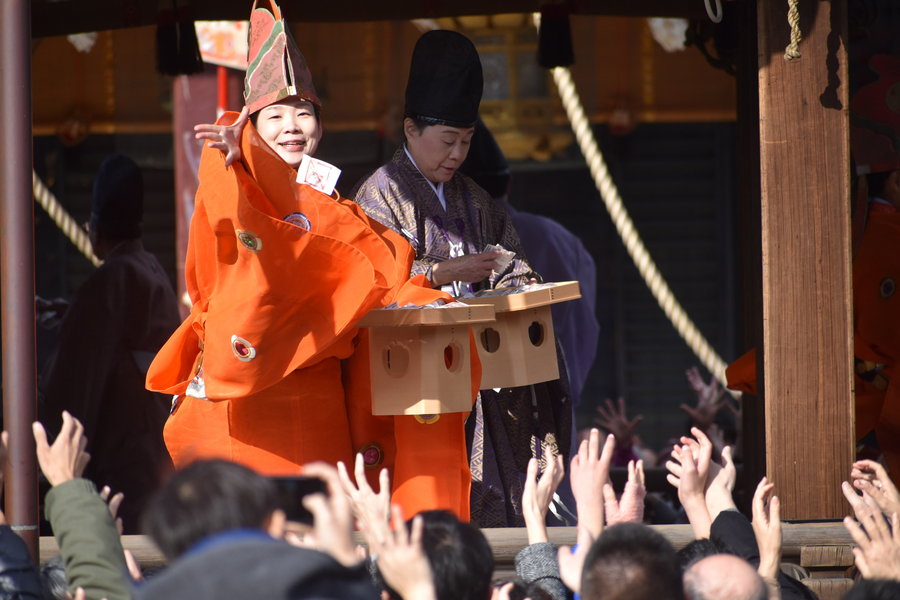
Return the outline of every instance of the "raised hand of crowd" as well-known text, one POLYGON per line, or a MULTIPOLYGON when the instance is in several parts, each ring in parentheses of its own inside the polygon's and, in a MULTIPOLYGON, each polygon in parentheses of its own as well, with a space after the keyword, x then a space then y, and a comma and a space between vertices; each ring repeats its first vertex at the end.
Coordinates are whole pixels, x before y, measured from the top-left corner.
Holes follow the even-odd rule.
POLYGON ((877 507, 886 515, 894 513, 900 513, 900 493, 888 475, 883 465, 873 460, 861 460, 853 463, 850 477, 853 487, 863 493, 874 502, 877 507))
POLYGON ((560 454, 553 456, 549 448, 544 449, 544 468, 538 477, 539 461, 535 458, 531 458, 528 463, 523 493, 522 508, 529 544, 533 544, 548 541, 546 525, 546 518, 549 507, 555 493, 564 476, 563 456, 560 454))
POLYGON ((715 420, 716 416, 721 409, 729 405, 727 399, 724 398, 725 391, 714 377, 710 377, 709 382, 704 381, 697 367, 692 367, 685 372, 688 381, 697 398, 696 405, 692 406, 685 404, 681 404, 680 408, 691 417, 695 425, 705 431, 715 420))
POLYGON ((592 429, 587 440, 582 441, 577 452, 570 462, 570 482, 578 513, 578 529, 583 529, 593 538, 599 536, 603 529, 604 521, 603 487, 608 483, 610 467, 615 446, 615 437, 611 434, 607 436, 601 448, 601 436, 599 430, 592 429))
POLYGON ((611 482, 607 482, 603 487, 605 516, 607 525, 612 525, 625 522, 643 522, 644 506, 644 501, 646 494, 645 477, 642 459, 628 462, 628 478, 621 497, 617 497, 611 482))
POLYGON ((843 522, 857 546, 853 550, 857 568, 865 579, 886 579, 900 582, 900 515, 897 489, 882 465, 870 459, 854 462, 851 472, 852 485, 845 481, 842 485, 842 490, 857 519, 846 517, 843 522))
POLYGON ((628 420, 624 397, 619 397, 615 403, 607 397, 603 405, 597 406, 597 415, 594 419, 594 423, 615 436, 616 443, 621 447, 631 448, 635 439, 635 430, 644 417, 640 414, 628 420))
POLYGON ((781 597, 777 576, 779 572, 782 552, 782 532, 780 516, 780 501, 774 493, 775 486, 764 476, 758 484, 752 500, 752 525, 759 552, 759 561, 758 572, 769 588, 769 600, 775 600, 781 597))

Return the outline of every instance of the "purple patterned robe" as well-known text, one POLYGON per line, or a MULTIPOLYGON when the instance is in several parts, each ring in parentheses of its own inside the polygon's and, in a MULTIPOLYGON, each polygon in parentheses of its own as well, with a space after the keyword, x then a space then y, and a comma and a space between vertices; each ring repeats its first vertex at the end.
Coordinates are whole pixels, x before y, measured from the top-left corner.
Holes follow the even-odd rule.
POLYGON ((416 258, 411 271, 412 276, 424 273, 430 265, 460 255, 459 248, 465 254, 481 253, 487 244, 498 244, 518 254, 504 271, 472 286, 474 291, 523 285, 532 277, 538 277, 526 261, 517 232, 507 211, 495 203, 486 192, 467 176, 457 173, 443 187, 447 210, 443 208, 430 184, 414 165, 401 146, 390 161, 360 182, 350 196, 368 215, 405 237, 416 250, 416 258))
MULTIPOLYGON (((517 233, 508 212, 467 176, 457 173, 442 187, 447 208, 442 207, 433 188, 400 147, 389 162, 357 184, 350 196, 368 215, 407 238, 417 252, 410 275, 423 274, 430 265, 460 255, 481 252, 487 244, 498 244, 517 254, 505 270, 471 286, 457 284, 456 292, 524 285, 531 278, 540 279, 527 262, 517 233)), ((571 413, 567 377, 559 380, 523 387, 481 391, 478 401, 466 424, 473 481, 471 499, 471 522, 481 527, 523 526, 521 499, 528 460, 533 456, 541 456, 540 447, 548 447, 555 453, 568 454, 571 436, 571 413)), ((560 373, 566 373, 561 362, 560 373)))

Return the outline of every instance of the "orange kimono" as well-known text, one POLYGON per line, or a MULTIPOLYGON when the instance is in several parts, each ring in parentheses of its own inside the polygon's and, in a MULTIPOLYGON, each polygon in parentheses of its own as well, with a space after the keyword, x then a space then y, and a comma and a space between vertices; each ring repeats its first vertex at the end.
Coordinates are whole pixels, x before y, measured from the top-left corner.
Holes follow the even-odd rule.
MULTIPOLYGON (((900 473, 900 374, 895 374, 900 353, 900 296, 896 289, 900 273, 900 212, 885 204, 871 203, 865 228, 853 260, 853 301, 855 372, 855 393, 856 439, 861 439, 874 429, 879 447, 884 454, 892 474, 900 473)), ((729 366, 726 372, 729 388, 756 394, 756 350, 752 349, 729 366)))
POLYGON ((900 212, 886 204, 871 203, 867 223, 853 261, 854 333, 857 434, 864 434, 874 429, 879 446, 884 453, 891 473, 895 476, 900 470, 900 373, 895 373, 900 357, 900 296, 897 292, 897 282, 900 277, 900 212))
MULTIPOLYGON (((296 172, 275 154, 248 123, 241 139, 243 161, 226 168, 222 152, 204 147, 185 266, 187 288, 193 303, 190 314, 159 352, 147 375, 147 389, 177 395, 163 434, 176 468, 198 458, 222 458, 239 462, 267 475, 298 474, 305 462, 352 463, 355 452, 363 451, 368 468, 391 467, 396 501, 406 504, 407 495, 417 500, 407 508, 448 508, 464 518, 468 516, 468 471, 462 413, 445 415, 430 425, 411 417, 372 417, 366 357, 351 360, 343 377, 350 391, 345 395, 341 361, 355 355, 358 332, 355 325, 365 313, 394 301, 424 304, 447 295, 422 285, 423 279, 408 280, 414 252, 405 240, 369 219, 352 201, 332 198, 295 181, 296 172), (441 441, 439 448, 418 445, 424 440, 441 441)), ((217 123, 232 124, 237 113, 226 113, 217 123)))

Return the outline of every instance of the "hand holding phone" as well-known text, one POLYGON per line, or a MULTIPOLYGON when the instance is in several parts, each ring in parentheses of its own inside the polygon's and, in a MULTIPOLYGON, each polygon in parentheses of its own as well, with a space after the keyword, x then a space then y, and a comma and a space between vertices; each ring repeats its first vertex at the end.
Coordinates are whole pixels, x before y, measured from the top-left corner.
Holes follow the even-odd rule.
POLYGON ((295 477, 270 477, 278 492, 280 508, 284 511, 288 520, 309 525, 313 525, 313 516, 303 505, 303 498, 308 495, 318 493, 327 494, 325 482, 321 478, 313 477, 299 476, 295 477))

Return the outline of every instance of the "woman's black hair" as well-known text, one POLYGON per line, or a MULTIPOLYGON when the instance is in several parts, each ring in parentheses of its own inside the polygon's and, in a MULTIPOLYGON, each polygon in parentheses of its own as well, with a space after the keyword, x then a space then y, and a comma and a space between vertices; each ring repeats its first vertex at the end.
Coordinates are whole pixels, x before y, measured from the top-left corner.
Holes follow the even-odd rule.
MULTIPOLYGON (((257 128, 257 123, 259 114, 262 109, 254 112, 249 115, 249 119, 253 126, 257 128)), ((305 101, 310 103, 313 107, 316 120, 320 123, 320 107, 316 104, 307 100, 305 101)))

